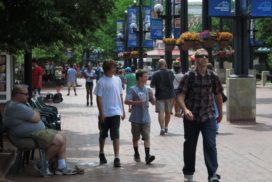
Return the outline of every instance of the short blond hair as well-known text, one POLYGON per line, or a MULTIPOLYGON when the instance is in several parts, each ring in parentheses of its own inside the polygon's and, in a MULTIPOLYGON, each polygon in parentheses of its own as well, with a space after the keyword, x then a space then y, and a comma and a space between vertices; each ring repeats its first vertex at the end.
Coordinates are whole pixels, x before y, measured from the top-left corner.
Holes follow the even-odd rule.
POLYGON ((197 56, 198 55, 202 55, 204 53, 202 52, 208 53, 208 51, 206 49, 202 48, 196 50, 194 55, 197 56))

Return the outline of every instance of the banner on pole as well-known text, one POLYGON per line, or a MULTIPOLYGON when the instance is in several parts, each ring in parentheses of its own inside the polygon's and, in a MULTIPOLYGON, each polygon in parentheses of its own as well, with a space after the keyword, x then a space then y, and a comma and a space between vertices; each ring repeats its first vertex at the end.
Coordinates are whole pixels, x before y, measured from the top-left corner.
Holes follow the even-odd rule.
POLYGON ((210 0, 208 1, 209 13, 208 11, 209 16, 231 16, 231 0, 210 0))
MULTIPOLYGON (((176 18, 175 17, 173 27, 174 33, 173 31, 174 37, 174 38, 178 38, 180 37, 181 29, 181 21, 180 17, 176 18)), ((181 14, 181 0, 174 0, 174 15, 178 15, 177 16, 181 14)))
POLYGON ((117 34, 116 43, 116 51, 117 53, 125 51, 124 50, 124 34, 125 36, 124 31, 124 22, 125 24, 124 20, 118 20, 116 23, 117 29, 116 36, 117 34))
POLYGON ((145 31, 144 35, 144 39, 143 46, 147 48, 153 48, 153 39, 152 41, 150 32, 151 20, 151 7, 149 6, 145 6, 147 7, 144 7, 144 33, 145 31))
POLYGON ((137 7, 131 7, 129 8, 128 9, 128 24, 127 28, 128 34, 128 41, 127 39, 128 47, 131 48, 136 48, 138 46, 137 37, 137 32, 135 32, 131 26, 132 22, 133 23, 137 24, 137 7))
POLYGON ((267 16, 271 17, 272 15, 272 0, 251 0, 251 16, 257 16, 255 17, 262 16, 262 17, 265 16, 267 17, 267 16))

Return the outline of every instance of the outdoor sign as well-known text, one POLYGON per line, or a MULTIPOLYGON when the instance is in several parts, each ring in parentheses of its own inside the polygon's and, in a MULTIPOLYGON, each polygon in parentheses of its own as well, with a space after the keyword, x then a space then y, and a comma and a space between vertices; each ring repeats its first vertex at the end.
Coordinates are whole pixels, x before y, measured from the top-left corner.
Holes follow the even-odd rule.
POLYGON ((117 53, 125 51, 124 50, 124 22, 125 24, 124 20, 118 20, 116 23, 117 29, 116 36, 117 34, 116 43, 116 51, 117 53))
POLYGON ((272 0, 251 0, 251 16, 272 16, 272 0))
POLYGON ((158 39, 163 39, 163 24, 162 19, 151 18, 151 32, 150 30, 151 35, 151 39, 155 40, 158 39))
POLYGON ((153 48, 153 39, 152 41, 150 31, 147 30, 150 28, 151 22, 151 7, 147 6, 145 7, 144 8, 144 31, 145 29, 144 39, 143 46, 147 48, 153 48))
MULTIPOLYGON (((179 18, 175 18, 174 21, 174 36, 175 38, 179 38, 180 37, 181 29, 181 21, 180 16, 179 18)), ((180 15, 181 11, 181 0, 174 0, 174 15, 180 15)))
POLYGON ((130 48, 136 48, 138 46, 137 37, 137 32, 133 31, 133 30, 130 25, 133 23, 137 24, 137 7, 131 7, 129 8, 128 9, 128 27, 127 25, 128 31, 127 29, 128 33, 128 41, 127 41, 129 49, 130 48))
POLYGON ((208 11, 209 16, 231 16, 231 0, 209 0, 208 3, 209 9, 209 13, 208 11))

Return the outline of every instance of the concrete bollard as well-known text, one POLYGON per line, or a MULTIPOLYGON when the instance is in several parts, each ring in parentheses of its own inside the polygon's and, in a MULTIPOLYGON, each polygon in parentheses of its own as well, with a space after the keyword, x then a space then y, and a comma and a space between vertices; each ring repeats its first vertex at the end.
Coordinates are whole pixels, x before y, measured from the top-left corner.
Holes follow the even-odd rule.
POLYGON ((262 86, 266 86, 265 85, 267 81, 267 76, 269 73, 269 71, 262 71, 261 78, 261 82, 262 86))
POLYGON ((230 77, 232 69, 226 69, 226 80, 229 76, 230 77))

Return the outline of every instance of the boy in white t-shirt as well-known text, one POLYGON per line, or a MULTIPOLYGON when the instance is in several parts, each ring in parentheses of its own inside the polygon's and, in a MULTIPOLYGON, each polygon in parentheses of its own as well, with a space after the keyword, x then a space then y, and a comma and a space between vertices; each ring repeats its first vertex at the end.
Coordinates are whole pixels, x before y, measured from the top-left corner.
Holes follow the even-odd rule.
POLYGON ((104 154, 104 150, 105 140, 108 136, 108 130, 110 130, 110 136, 113 142, 114 153, 115 157, 114 162, 114 167, 121 167, 119 156, 119 139, 120 117, 123 119, 125 118, 125 113, 123 103, 122 90, 122 86, 121 79, 114 75, 116 71, 116 63, 113 61, 105 61, 103 64, 104 76, 100 79, 95 88, 94 93, 97 97, 97 104, 99 112, 99 120, 100 138, 99 136, 100 151, 99 156, 100 160, 100 164, 104 164, 108 162, 107 161, 104 154))

